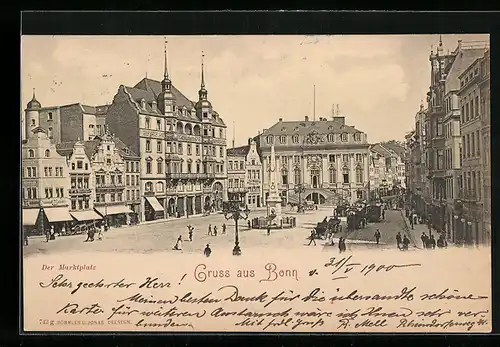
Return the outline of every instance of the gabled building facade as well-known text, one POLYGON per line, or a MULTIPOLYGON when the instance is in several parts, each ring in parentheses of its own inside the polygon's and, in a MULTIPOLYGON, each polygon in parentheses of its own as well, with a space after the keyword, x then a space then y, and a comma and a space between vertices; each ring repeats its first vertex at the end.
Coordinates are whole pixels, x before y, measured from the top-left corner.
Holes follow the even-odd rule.
POLYGON ((213 108, 208 98, 202 62, 201 83, 197 102, 192 102, 173 86, 168 73, 166 53, 165 48, 165 61, 164 76, 161 82, 145 78, 133 87, 121 85, 107 111, 106 119, 111 131, 123 141, 126 146, 141 157, 140 187, 142 220, 150 220, 200 214, 207 210, 222 210, 222 201, 227 199, 226 136, 226 126, 220 116, 213 108))

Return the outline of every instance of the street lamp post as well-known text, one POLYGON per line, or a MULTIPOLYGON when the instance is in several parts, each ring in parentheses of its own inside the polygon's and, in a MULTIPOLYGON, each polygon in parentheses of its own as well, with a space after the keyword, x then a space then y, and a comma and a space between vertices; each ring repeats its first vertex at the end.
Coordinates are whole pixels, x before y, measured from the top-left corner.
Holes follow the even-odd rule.
POLYGON ((245 220, 249 218, 250 211, 246 205, 243 208, 243 204, 238 200, 229 200, 231 201, 224 202, 223 213, 227 221, 228 220, 233 219, 235 222, 235 245, 232 251, 233 255, 237 256, 241 255, 241 249, 239 245, 239 237, 238 224, 238 220, 242 219, 245 220))

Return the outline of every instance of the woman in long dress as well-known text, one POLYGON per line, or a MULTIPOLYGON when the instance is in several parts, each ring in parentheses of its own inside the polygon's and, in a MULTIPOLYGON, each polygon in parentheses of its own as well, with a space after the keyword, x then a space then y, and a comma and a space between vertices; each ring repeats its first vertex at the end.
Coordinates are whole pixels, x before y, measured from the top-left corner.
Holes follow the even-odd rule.
POLYGON ((175 245, 173 249, 176 250, 182 250, 182 235, 180 235, 177 240, 175 245))

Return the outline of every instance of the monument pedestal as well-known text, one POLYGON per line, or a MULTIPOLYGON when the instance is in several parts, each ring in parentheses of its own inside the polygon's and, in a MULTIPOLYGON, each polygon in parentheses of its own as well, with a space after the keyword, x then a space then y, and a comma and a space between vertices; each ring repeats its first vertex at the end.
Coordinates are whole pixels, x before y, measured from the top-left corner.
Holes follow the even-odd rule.
POLYGON ((270 225, 275 224, 279 227, 281 226, 282 222, 282 207, 281 205, 282 201, 281 197, 277 196, 273 197, 272 196, 267 199, 268 213, 268 217, 270 221, 270 225), (273 216, 275 217, 271 219, 272 215, 273 216))

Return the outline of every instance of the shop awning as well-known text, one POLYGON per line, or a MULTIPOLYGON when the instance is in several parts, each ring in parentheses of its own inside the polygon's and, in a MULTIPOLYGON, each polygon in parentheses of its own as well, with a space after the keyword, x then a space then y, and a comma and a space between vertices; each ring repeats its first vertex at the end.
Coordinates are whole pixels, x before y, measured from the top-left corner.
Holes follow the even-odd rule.
POLYGON ((156 197, 146 197, 146 199, 151 206, 155 211, 155 212, 159 212, 164 211, 164 209, 157 199, 156 197))
POLYGON ((128 206, 122 205, 116 205, 118 206, 114 206, 100 207, 96 208, 96 210, 99 214, 103 216, 108 215, 124 214, 133 213, 133 212, 128 206))
POLYGON ((74 217, 77 221, 85 221, 100 220, 103 218, 93 210, 89 210, 87 211, 80 211, 70 212, 70 215, 74 217))
POLYGON ((39 213, 40 209, 36 208, 37 209, 23 209, 22 212, 22 225, 28 226, 32 226, 36 225, 36 223, 39 213))
POLYGON ((47 217, 48 221, 52 223, 55 222, 72 221, 73 219, 71 215, 70 216, 69 211, 67 207, 56 207, 54 208, 44 208, 44 212, 47 217))

